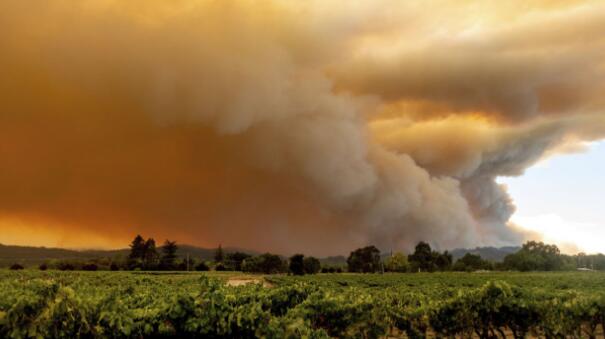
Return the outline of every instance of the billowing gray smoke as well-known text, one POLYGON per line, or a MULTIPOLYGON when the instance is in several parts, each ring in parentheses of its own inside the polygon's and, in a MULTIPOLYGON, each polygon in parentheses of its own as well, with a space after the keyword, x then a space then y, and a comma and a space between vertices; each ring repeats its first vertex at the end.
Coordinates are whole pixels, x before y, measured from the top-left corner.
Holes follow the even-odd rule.
POLYGON ((192 1, 89 1, 76 4, 65 1, 7 1, 0 4, 0 59, 4 75, 0 80, 0 224, 7 231, 0 242, 47 243, 69 246, 122 246, 136 233, 202 245, 224 244, 272 251, 335 254, 372 242, 385 249, 407 249, 422 239, 440 248, 517 243, 524 237, 507 223, 515 208, 504 187, 495 183, 496 177, 516 175, 543 158, 604 137, 605 7, 597 3, 559 4, 536 2, 520 11, 507 3, 465 3, 435 0, 434 9, 391 1, 348 3, 304 2, 192 1), (40 239, 31 239, 32 229, 40 239))

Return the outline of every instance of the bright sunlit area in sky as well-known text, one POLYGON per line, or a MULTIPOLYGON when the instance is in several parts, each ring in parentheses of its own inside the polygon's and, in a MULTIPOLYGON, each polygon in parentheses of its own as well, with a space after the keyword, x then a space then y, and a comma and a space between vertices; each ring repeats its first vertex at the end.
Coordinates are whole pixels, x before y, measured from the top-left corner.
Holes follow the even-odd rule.
POLYGON ((605 214, 603 203, 603 195, 605 191, 605 142, 591 144, 586 152, 567 155, 560 155, 546 160, 528 169, 522 177, 500 178, 499 182, 506 184, 518 209, 510 221, 523 228, 541 234, 546 242, 556 243, 565 252, 605 252, 605 214))

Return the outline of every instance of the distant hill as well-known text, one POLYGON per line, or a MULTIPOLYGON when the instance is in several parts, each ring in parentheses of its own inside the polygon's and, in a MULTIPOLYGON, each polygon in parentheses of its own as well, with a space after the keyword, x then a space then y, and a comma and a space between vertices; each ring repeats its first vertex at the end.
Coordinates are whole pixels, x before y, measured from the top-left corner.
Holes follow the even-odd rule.
MULTIPOLYGON (((0 244, 0 267, 7 267, 15 263, 19 263, 27 267, 37 265, 50 260, 87 260, 103 258, 108 258, 125 257, 130 253, 128 248, 112 250, 77 250, 54 248, 4 245, 0 244)), ((179 244, 178 247, 177 256, 185 258, 188 253, 190 257, 196 259, 211 260, 215 252, 216 248, 203 248, 191 245, 179 244)), ((224 248, 225 253, 238 251, 250 254, 258 254, 257 252, 238 248, 231 248, 224 248)))
MULTIPOLYGON (((51 260, 89 260, 103 258, 114 258, 125 257, 130 253, 128 248, 112 250, 77 250, 54 248, 4 245, 0 244, 0 267, 7 267, 15 263, 19 263, 25 266, 36 266, 44 262, 51 260)), ((498 262, 502 261, 506 255, 517 252, 521 247, 515 246, 509 246, 507 247, 478 247, 474 249, 455 249, 450 252, 455 260, 460 258, 467 253, 478 254, 483 258, 491 261, 498 262)), ((204 248, 190 245, 180 244, 176 255, 182 258, 188 255, 195 260, 212 260, 216 249, 214 248, 204 248)), ((320 258, 322 265, 333 266, 342 266, 346 265, 346 257, 342 256, 333 256, 329 257, 320 258)), ((238 248, 225 247, 224 249, 225 253, 238 251, 254 255, 260 254, 259 252, 238 248)), ((384 257, 389 255, 383 254, 384 257)))
POLYGON ((455 260, 459 259, 467 253, 479 255, 484 259, 496 262, 501 262, 506 255, 514 253, 522 248, 518 246, 507 246, 505 247, 477 247, 474 249, 455 249, 450 252, 455 260))
POLYGON ((55 259, 60 260, 73 259, 84 260, 108 256, 97 253, 102 251, 87 252, 89 251, 77 251, 65 249, 40 247, 18 246, 9 246, 0 244, 0 267, 4 267, 12 265, 14 263, 19 263, 27 266, 39 264, 45 261, 55 259))

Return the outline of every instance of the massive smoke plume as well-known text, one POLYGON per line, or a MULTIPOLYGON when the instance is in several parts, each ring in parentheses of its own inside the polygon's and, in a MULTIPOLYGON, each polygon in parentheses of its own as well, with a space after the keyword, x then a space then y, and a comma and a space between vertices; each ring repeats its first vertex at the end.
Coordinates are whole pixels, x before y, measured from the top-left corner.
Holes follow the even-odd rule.
POLYGON ((499 176, 516 176, 544 157, 578 148, 585 142, 605 138, 605 7, 598 2, 486 2, 434 1, 415 4, 396 1, 341 2, 253 1, 9 1, 0 2, 0 207, 0 242, 35 243, 82 247, 122 246, 136 233, 206 246, 220 243, 256 249, 323 254, 339 254, 355 246, 374 243, 385 249, 407 249, 421 239, 441 248, 518 243, 524 236, 507 223, 515 208, 505 188, 494 181, 499 176))

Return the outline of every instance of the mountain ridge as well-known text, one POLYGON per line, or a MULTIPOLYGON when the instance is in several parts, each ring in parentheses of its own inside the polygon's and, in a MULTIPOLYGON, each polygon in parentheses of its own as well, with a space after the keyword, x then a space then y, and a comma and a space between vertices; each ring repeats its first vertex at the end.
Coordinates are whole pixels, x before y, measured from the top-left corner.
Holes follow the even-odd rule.
MULTIPOLYGON (((39 265, 44 262, 52 260, 90 260, 104 258, 123 258, 129 255, 129 248, 105 250, 97 249, 84 249, 80 250, 51 247, 40 247, 30 246, 8 245, 0 244, 0 267, 7 267, 15 263, 17 263, 27 266, 39 265)), ((521 248, 518 246, 490 247, 458 248, 450 251, 454 260, 459 259, 467 253, 478 254, 484 259, 496 262, 501 262, 506 255, 514 253, 521 248)), ((205 248, 193 245, 185 244, 178 244, 178 248, 177 255, 182 258, 188 255, 197 260, 211 260, 214 256, 216 248, 205 248)), ((346 265, 346 256, 339 255, 319 258, 322 264, 330 266, 339 266, 346 265)), ((226 252, 242 252, 254 255, 260 254, 261 252, 234 247, 226 247, 222 249, 226 252)), ((385 257, 389 254, 383 254, 385 257)))
POLYGON ((450 251, 454 260, 456 260, 462 257, 466 254, 469 253, 477 255, 480 255, 483 259, 495 262, 499 262, 503 261, 506 256, 510 254, 515 253, 522 248, 519 246, 509 246, 497 247, 488 246, 484 247, 476 247, 471 249, 467 248, 460 248, 450 251))
MULTIPOLYGON (((10 245, 0 244, 0 267, 6 267, 16 263, 28 266, 38 265, 44 262, 52 260, 90 260, 104 258, 125 258, 129 253, 130 249, 128 248, 105 250, 95 249, 83 250, 69 249, 53 247, 45 247, 10 245)), ((177 252, 177 256, 183 258, 188 255, 197 260, 201 259, 205 260, 209 260, 213 258, 216 248, 206 248, 185 244, 177 244, 178 248, 177 252)), ((228 253, 237 251, 255 255, 259 252, 233 247, 224 247, 223 250, 228 253)))

